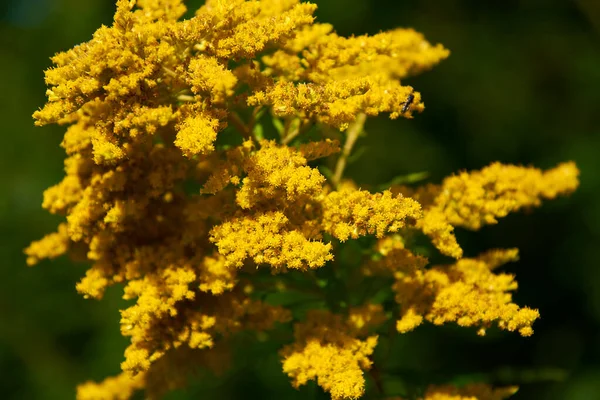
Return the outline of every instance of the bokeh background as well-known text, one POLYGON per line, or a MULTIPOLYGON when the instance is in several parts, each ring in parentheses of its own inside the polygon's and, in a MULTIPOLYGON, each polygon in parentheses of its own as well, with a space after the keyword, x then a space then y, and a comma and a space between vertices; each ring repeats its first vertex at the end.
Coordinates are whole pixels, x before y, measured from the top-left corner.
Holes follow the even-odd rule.
MULTIPOLYGON (((365 151, 359 161, 349 166, 348 173, 362 184, 382 184, 396 176, 428 170, 432 182, 461 169, 478 169, 495 160, 549 168, 564 160, 575 160, 581 170, 581 187, 573 196, 549 202, 532 213, 518 213, 476 233, 459 231, 459 238, 470 255, 490 247, 519 247, 522 260, 504 268, 518 275, 517 302, 539 308, 542 316, 531 339, 497 331, 482 339, 471 330, 448 328, 422 328, 401 338, 391 352, 399 374, 414 374, 415 381, 454 372, 457 381, 475 378, 501 384, 521 384, 521 390, 513 399, 600 400, 600 3, 596 0, 567 1, 527 0, 487 1, 319 0, 318 20, 333 23, 341 35, 372 33, 400 26, 414 27, 434 43, 442 42, 453 54, 430 72, 406 81, 422 93, 427 110, 412 120, 369 120, 366 135, 356 144, 365 151)), ((111 23, 115 4, 110 0, 3 0, 0 4, 0 119, 3 125, 0 152, 0 395, 1 399, 70 399, 77 383, 117 373, 126 341, 119 334, 120 288, 113 288, 101 302, 85 300, 75 292, 74 285, 86 268, 61 259, 26 268, 22 249, 30 242, 53 230, 60 220, 40 209, 43 189, 61 180, 63 152, 59 145, 64 130, 59 127, 34 128, 31 113, 45 102, 43 70, 50 66, 49 56, 89 39, 98 26, 111 23)), ((218 380, 167 396, 171 398, 311 398, 322 397, 313 385, 299 392, 289 389, 287 379, 279 372, 276 355, 260 357, 247 368, 218 380)), ((191 9, 202 2, 188 1, 191 9)))

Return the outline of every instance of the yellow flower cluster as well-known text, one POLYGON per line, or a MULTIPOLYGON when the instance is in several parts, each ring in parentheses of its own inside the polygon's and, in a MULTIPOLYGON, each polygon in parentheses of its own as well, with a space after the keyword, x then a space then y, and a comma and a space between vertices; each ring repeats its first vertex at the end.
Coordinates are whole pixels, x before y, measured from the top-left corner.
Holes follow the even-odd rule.
MULTIPOLYGON (((388 275, 395 280, 393 289, 401 310, 397 324, 398 332, 407 332, 426 320, 438 325, 449 322, 486 329, 494 322, 501 328, 530 336, 537 311, 512 304, 510 292, 517 288, 512 275, 492 273, 492 269, 517 257, 514 250, 488 252, 476 258, 464 258, 453 232, 455 227, 477 229, 511 212, 575 190, 578 183, 576 166, 569 162, 549 171, 497 164, 416 189, 396 187, 378 194, 363 190, 341 177, 348 157, 366 117, 388 112, 391 118, 407 117, 424 109, 420 94, 400 80, 429 69, 450 54, 440 45, 431 45, 415 30, 405 29, 347 38, 338 35, 330 25, 314 23, 315 5, 297 0, 208 0, 190 19, 180 19, 187 10, 180 0, 118 0, 113 25, 99 28, 91 40, 53 57, 54 67, 46 71, 48 103, 33 115, 37 124, 69 124, 61 144, 67 154, 64 180, 44 192, 43 208, 66 219, 57 230, 26 248, 28 265, 66 254, 91 265, 75 289, 87 298, 100 299, 109 285, 122 285, 129 307, 121 311, 121 333, 131 339, 121 366, 123 373, 99 383, 87 382, 78 387, 78 399, 129 398, 142 389, 150 399, 187 384, 188 370, 198 365, 216 369, 225 369, 230 340, 242 330, 265 331, 277 324, 294 323, 294 341, 281 350, 283 370, 297 387, 313 379, 335 399, 355 399, 365 392, 365 378, 382 326, 396 314, 365 298, 348 300, 364 279, 388 275), (252 289, 260 286, 261 293, 296 286, 291 269, 305 275, 311 286, 299 286, 323 298, 329 309, 312 310, 300 318, 290 308, 271 304, 252 289), (428 259, 412 252, 410 239, 417 230, 423 232, 442 253, 459 259, 453 264, 428 267, 428 259), (377 237, 377 247, 364 249, 361 268, 347 268, 337 257, 345 242, 366 236, 377 237), (315 268, 334 269, 338 281, 317 279, 315 268), (325 165, 325 158, 338 158, 334 175, 310 163, 325 165), (258 267, 270 267, 273 274, 257 283, 258 267), (328 138, 331 129, 346 130, 340 141, 328 138), (271 126, 280 136, 265 134, 271 126)), ((461 391, 439 388, 427 392, 426 399, 500 399, 503 392, 469 388, 461 391)))
POLYGON ((446 178, 441 185, 426 185, 415 190, 407 187, 398 187, 393 190, 413 197, 424 206, 424 217, 419 223, 419 228, 431 239, 433 243, 443 254, 459 259, 463 253, 454 236, 454 227, 461 227, 476 231, 485 225, 497 223, 497 218, 501 218, 512 212, 525 208, 539 206, 542 199, 552 199, 560 195, 570 194, 577 188, 579 171, 573 162, 567 162, 544 172, 539 169, 494 163, 480 171, 462 172, 457 175, 446 178))
POLYGON ((424 400, 502 400, 511 396, 517 392, 518 388, 512 387, 493 388, 488 385, 482 384, 471 384, 460 388, 448 385, 440 386, 432 386, 428 388, 425 394, 424 400))
MULTIPOLYGON (((479 384, 470 384, 460 388, 455 386, 447 385, 438 386, 434 385, 428 387, 423 397, 419 397, 419 400, 503 400, 513 395, 518 391, 518 387, 508 387, 494 388, 485 384, 477 383, 479 384)), ((399 397, 394 397, 393 398, 389 398, 386 400, 404 400, 399 397)))
POLYGON ((339 315, 332 314, 326 311, 310 311, 304 322, 296 324, 294 331, 295 343, 283 348, 281 352, 284 359, 283 364, 283 371, 292 378, 292 383, 296 387, 306 384, 308 380, 315 380, 325 391, 330 392, 333 400, 360 398, 364 392, 364 382, 363 371, 370 369, 372 363, 369 357, 372 353, 377 343, 377 336, 373 335, 360 339, 368 334, 368 330, 385 320, 381 306, 369 305, 361 309, 350 310, 348 318, 344 319, 339 315))
MULTIPOLYGON (((508 261, 516 260, 517 254, 516 249, 501 251, 492 251, 474 259, 464 258, 449 266, 435 266, 428 269, 420 268, 416 262, 406 268, 401 268, 394 273, 396 281, 394 288, 396 299, 402 306, 402 312, 397 324, 397 330, 402 333, 412 330, 426 320, 438 325, 451 321, 461 326, 480 326, 478 333, 484 336, 486 328, 496 321, 499 328, 511 331, 517 330, 522 336, 530 336, 533 332, 531 325, 539 316, 539 312, 526 307, 520 308, 512 302, 512 297, 509 292, 518 288, 514 277, 508 274, 494 274, 491 269, 508 261)), ((402 258, 408 257, 403 254, 402 258)))
POLYGON ((389 232, 396 232, 408 224, 413 224, 421 215, 421 209, 419 203, 410 198, 406 198, 401 195, 394 197, 389 190, 382 193, 372 194, 366 191, 349 188, 341 188, 340 190, 329 193, 323 203, 323 210, 324 230, 339 240, 344 241, 350 238, 356 239, 360 236, 375 235, 380 238, 389 232))
POLYGON ((114 377, 110 377, 104 380, 100 385, 93 382, 86 382, 78 387, 77 396, 78 400, 96 400, 100 398, 119 400, 126 400, 132 397, 132 396, 135 391, 144 387, 144 375, 140 374, 133 376, 127 373, 123 373, 114 377))

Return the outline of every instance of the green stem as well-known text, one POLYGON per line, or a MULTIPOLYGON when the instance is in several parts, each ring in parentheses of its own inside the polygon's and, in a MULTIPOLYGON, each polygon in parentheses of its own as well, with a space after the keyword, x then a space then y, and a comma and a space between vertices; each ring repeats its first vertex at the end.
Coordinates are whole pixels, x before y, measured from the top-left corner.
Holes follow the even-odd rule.
POLYGON ((362 131, 366 120, 366 114, 362 113, 357 116, 357 117, 354 123, 348 128, 346 136, 347 136, 342 153, 338 159, 332 181, 333 185, 336 189, 339 185, 341 180, 350 154, 358 137, 362 131))

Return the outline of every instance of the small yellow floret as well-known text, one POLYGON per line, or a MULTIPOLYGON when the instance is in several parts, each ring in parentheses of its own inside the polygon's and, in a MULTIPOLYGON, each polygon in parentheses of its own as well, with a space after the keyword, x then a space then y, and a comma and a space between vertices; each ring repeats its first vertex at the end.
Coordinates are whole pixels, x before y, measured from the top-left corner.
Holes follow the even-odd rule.
POLYGON ((192 157, 199 154, 206 154, 214 150, 214 142, 217 136, 218 120, 199 115, 186 119, 179 128, 176 139, 173 144, 180 148, 186 157, 192 157))

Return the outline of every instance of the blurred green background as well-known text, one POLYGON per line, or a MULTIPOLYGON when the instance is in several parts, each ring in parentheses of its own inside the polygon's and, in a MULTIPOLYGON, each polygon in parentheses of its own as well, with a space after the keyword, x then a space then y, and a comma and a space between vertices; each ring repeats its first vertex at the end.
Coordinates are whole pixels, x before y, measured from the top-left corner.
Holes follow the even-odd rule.
MULTIPOLYGON (((474 377, 492 382, 523 385, 514 399, 600 400, 600 3, 596 0, 567 1, 529 0, 480 1, 320 0, 317 13, 319 21, 332 23, 342 35, 372 33, 400 26, 414 27, 431 41, 443 43, 453 54, 432 71, 406 81, 422 93, 427 110, 412 120, 389 121, 383 118, 367 121, 367 135, 356 144, 366 150, 358 162, 349 166, 348 173, 363 185, 387 182, 395 176, 428 170, 434 182, 457 170, 480 168, 495 160, 549 168, 564 160, 575 160, 582 171, 580 189, 571 197, 549 202, 532 213, 518 213, 476 233, 460 231, 458 235, 469 256, 490 247, 519 247, 522 260, 504 268, 518 277, 517 302, 539 308, 542 316, 531 339, 497 331, 481 339, 472 330, 424 327, 402 337, 392 351, 399 371, 417 371, 416 380, 451 370, 464 380, 474 377)), ((40 209, 43 189, 61 180, 63 153, 59 146, 64 129, 57 127, 34 128, 31 113, 45 102, 43 70, 50 66, 49 56, 87 40, 101 24, 111 24, 114 7, 112 0, 4 0, 0 6, 0 117, 4 125, 0 157, 0 398, 5 399, 73 399, 75 384, 117 373, 127 341, 119 336, 118 308, 123 306, 118 287, 111 291, 102 302, 84 300, 73 287, 86 268, 61 259, 27 269, 22 250, 29 242, 53 230, 59 220, 40 209)), ((260 368, 250 368, 168 398, 255 398, 312 398, 319 396, 313 385, 299 392, 290 389, 275 356, 258 356, 260 368)), ((190 9, 202 2, 189 1, 190 9)), ((388 377, 390 387, 394 387, 393 375, 388 377)))

